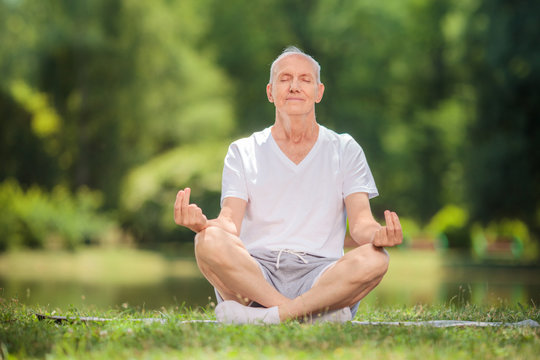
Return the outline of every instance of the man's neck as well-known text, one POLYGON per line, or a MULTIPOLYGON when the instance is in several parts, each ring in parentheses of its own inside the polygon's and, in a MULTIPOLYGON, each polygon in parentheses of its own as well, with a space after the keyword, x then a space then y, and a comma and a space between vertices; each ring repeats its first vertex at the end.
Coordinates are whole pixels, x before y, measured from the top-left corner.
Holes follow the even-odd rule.
POLYGON ((294 116, 284 115, 277 113, 275 123, 272 129, 272 134, 276 140, 282 141, 293 144, 299 144, 303 142, 309 142, 316 138, 318 134, 318 126, 314 114, 294 116))

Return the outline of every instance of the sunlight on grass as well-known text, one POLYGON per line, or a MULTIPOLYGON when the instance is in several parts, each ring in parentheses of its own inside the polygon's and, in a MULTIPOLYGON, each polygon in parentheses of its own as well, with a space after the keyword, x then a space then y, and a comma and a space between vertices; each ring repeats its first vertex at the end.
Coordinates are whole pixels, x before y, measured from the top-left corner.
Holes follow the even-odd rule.
MULTIPOLYGON (((266 326, 242 325, 227 325, 211 323, 181 323, 185 320, 215 319, 210 308, 191 309, 184 307, 146 312, 127 307, 115 310, 101 311, 94 310, 89 314, 79 308, 71 308, 67 311, 57 310, 62 314, 76 317, 86 315, 113 318, 115 321, 83 323, 79 320, 57 324, 49 320, 37 321, 35 312, 48 312, 47 309, 25 306, 16 299, 4 299, 0 297, 0 358, 25 358, 69 359, 80 358, 109 359, 163 359, 178 358, 201 359, 250 359, 254 358, 311 359, 419 359, 497 359, 501 358, 532 359, 537 355, 540 342, 538 328, 505 326, 489 328, 466 327, 462 328, 437 328, 426 326, 366 326, 349 323, 343 324, 305 324, 297 322, 266 326), (132 319, 149 317, 167 319, 162 323, 137 322, 132 319)), ((366 317, 374 321, 396 321, 446 319, 513 322, 525 319, 540 320, 540 313, 536 307, 479 307, 470 305, 460 308, 441 304, 437 306, 392 307, 368 310, 366 317)))

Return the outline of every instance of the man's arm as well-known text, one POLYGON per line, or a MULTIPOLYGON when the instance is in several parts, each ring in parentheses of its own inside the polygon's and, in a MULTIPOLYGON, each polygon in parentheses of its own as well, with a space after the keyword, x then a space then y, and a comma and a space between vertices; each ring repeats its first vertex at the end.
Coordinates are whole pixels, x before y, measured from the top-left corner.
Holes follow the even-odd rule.
POLYGON ((381 226, 374 218, 372 214, 367 193, 353 193, 345 198, 345 203, 347 211, 349 223, 349 231, 352 238, 358 245, 363 245, 369 243, 379 247, 389 247, 401 244, 403 236, 399 219, 396 213, 386 210, 385 213, 386 226, 381 226))
POLYGON ((190 204, 189 201, 191 190, 190 188, 178 191, 174 208, 174 218, 177 225, 186 227, 197 233, 211 226, 217 226, 230 233, 239 236, 241 224, 243 219, 247 203, 246 201, 238 198, 226 198, 224 199, 222 208, 218 218, 209 220, 207 218, 196 204, 190 204))
POLYGON ((217 219, 207 221, 209 226, 215 226, 219 227, 228 232, 236 236, 240 236, 241 225, 243 220, 247 204, 245 200, 238 198, 230 197, 226 197, 223 201, 222 207, 217 219))

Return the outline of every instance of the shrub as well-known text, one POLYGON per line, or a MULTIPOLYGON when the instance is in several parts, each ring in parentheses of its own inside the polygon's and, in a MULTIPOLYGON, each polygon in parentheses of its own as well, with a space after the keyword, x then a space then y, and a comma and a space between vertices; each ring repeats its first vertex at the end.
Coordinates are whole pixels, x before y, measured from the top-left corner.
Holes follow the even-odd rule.
POLYGON ((426 231, 434 237, 438 238, 439 241, 450 248, 456 248, 465 249, 469 248, 471 243, 469 233, 467 226, 469 216, 466 210, 455 205, 446 205, 434 215, 430 222, 426 227, 426 231))
POLYGON ((82 243, 92 243, 102 237, 109 227, 114 224, 110 215, 98 213, 103 199, 100 193, 83 187, 73 194, 64 186, 57 186, 50 193, 35 185, 25 191, 15 180, 8 180, 0 184, 0 208, 2 208, 2 216, 0 220, 0 231, 3 235, 0 239, 0 251, 4 251, 10 248, 23 247, 41 248, 46 247, 61 247, 71 249, 82 243))
POLYGON ((214 142, 186 145, 176 148, 157 156, 146 163, 131 170, 124 179, 120 203, 119 214, 123 227, 127 229, 132 233, 139 244, 154 244, 162 242, 193 241, 193 233, 189 230, 175 225, 173 215, 175 198, 179 190, 189 186, 192 190, 190 202, 198 205, 209 218, 215 217, 219 212, 219 205, 223 162, 229 141, 218 142, 214 142))
POLYGON ((517 260, 532 261, 538 261, 540 251, 538 240, 532 235, 524 222, 517 219, 502 219, 504 220, 490 222, 485 228, 478 224, 474 224, 471 230, 473 246, 473 254, 479 258, 485 258, 493 255, 489 255, 489 247, 496 247, 498 243, 505 243, 510 246, 508 255, 517 260))

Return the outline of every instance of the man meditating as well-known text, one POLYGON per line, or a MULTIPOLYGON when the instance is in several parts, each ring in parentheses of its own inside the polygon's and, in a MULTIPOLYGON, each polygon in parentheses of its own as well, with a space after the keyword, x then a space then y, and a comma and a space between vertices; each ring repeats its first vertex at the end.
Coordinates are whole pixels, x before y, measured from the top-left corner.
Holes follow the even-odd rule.
POLYGON ((371 212, 369 199, 379 195, 362 148, 351 136, 338 134, 316 123, 315 106, 323 98, 324 86, 320 80, 320 66, 313 58, 294 47, 289 47, 271 65, 270 80, 266 88, 268 100, 275 105, 275 121, 272 126, 232 143, 225 158, 222 183, 221 210, 217 219, 208 219, 197 205, 190 203, 190 188, 178 191, 174 213, 175 223, 195 231, 195 255, 200 270, 216 290, 218 304, 215 311, 218 321, 226 323, 278 323, 291 319, 343 322, 352 320, 357 310, 359 301, 378 285, 388 268, 389 258, 384 248, 402 243, 402 230, 396 212, 385 211, 385 227, 376 222, 371 212), (347 217, 351 237, 357 247, 343 255, 347 217))

